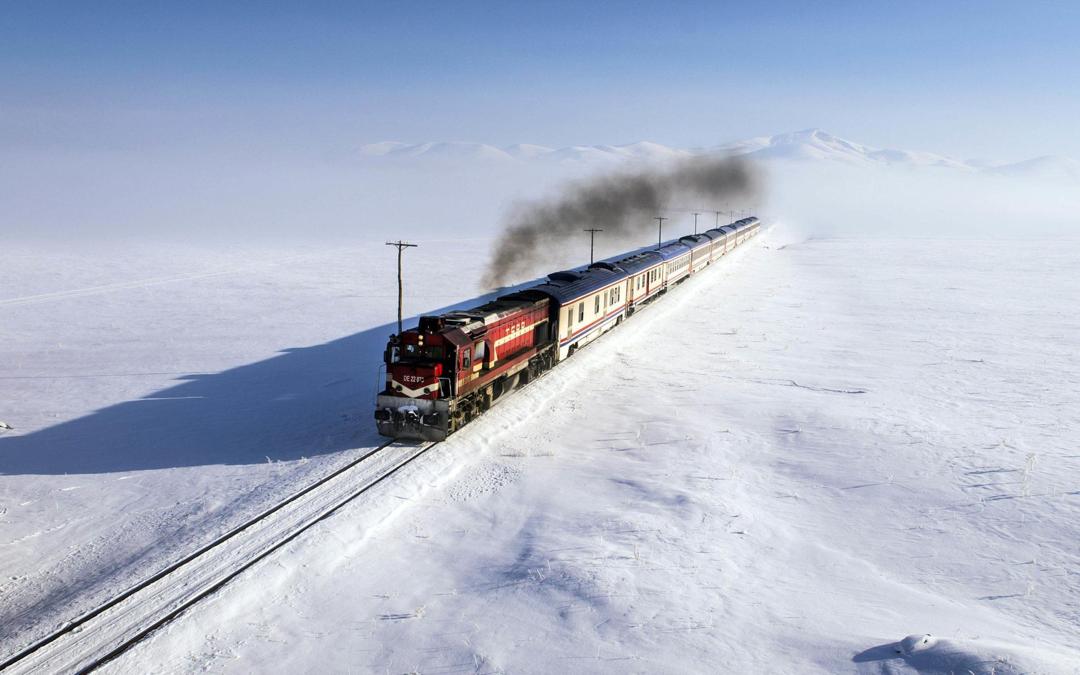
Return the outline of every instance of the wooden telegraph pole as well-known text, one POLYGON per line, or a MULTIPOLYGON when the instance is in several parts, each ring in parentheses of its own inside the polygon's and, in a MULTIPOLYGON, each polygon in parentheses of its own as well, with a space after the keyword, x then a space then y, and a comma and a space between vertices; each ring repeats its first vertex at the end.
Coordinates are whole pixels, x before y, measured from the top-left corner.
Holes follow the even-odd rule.
POLYGON ((664 220, 669 219, 665 217, 658 217, 653 218, 658 221, 658 250, 662 245, 662 224, 664 220))
POLYGON ((397 335, 400 336, 402 332, 402 317, 403 295, 402 270, 402 251, 406 248, 419 246, 416 244, 399 241, 394 242, 385 242, 389 246, 395 246, 397 249, 397 270, 398 292, 397 335))
POLYGON ((699 212, 695 212, 693 213, 694 219, 694 235, 698 235, 698 217, 700 214, 699 212))
POLYGON ((587 228, 583 230, 590 233, 590 266, 594 261, 594 240, 596 232, 602 232, 602 229, 591 228, 587 228))

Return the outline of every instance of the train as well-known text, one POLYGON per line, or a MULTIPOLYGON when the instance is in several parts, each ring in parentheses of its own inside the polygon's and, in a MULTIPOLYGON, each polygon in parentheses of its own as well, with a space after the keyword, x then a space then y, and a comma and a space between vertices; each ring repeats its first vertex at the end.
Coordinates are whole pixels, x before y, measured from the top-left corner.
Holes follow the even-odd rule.
POLYGON ((380 435, 395 438, 438 442, 477 418, 505 395, 539 377, 664 294, 759 233, 761 221, 750 216, 707 231, 660 243, 656 248, 633 251, 575 269, 550 273, 543 282, 496 298, 476 307, 420 317, 416 327, 391 336, 384 354, 385 388, 376 396, 375 421, 380 435))

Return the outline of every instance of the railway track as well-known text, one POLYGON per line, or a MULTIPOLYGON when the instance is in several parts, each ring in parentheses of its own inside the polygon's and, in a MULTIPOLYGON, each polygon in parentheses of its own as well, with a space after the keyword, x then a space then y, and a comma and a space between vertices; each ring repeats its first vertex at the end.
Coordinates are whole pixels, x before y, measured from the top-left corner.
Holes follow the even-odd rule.
POLYGON ((232 580, 425 453, 436 444, 404 445, 390 441, 367 452, 106 602, 0 662, 2 673, 84 673, 92 671, 119 656, 200 601, 216 592, 232 580))

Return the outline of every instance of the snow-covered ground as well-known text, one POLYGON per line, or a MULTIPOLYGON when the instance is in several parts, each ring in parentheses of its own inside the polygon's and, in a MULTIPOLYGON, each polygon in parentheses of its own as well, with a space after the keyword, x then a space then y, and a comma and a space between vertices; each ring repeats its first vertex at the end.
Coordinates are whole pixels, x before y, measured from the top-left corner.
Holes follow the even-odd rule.
MULTIPOLYGON (((799 239, 774 231, 681 288, 444 443, 418 464, 300 539, 110 666, 112 671, 347 672, 1080 672, 1080 365, 1072 354, 1080 340, 1080 240, 799 239), (935 636, 905 657, 894 644, 908 634, 935 636)), ((391 260, 381 243, 346 250, 264 251, 213 258, 197 251, 139 252, 113 271, 89 253, 62 258, 21 251, 3 271, 0 418, 17 428, 0 436, 0 600, 5 646, 23 641, 289 489, 375 443, 368 408, 393 299, 391 260)), ((409 252, 415 269, 435 276, 482 243, 434 244, 409 252)), ((469 283, 409 300, 416 312, 478 295, 469 283)))
MULTIPOLYGON (((219 251, 149 244, 130 247, 62 248, 8 247, 0 278, 0 420, 14 428, 0 433, 0 637, 5 653, 196 547, 286 493, 379 442, 369 419, 379 364, 396 302, 393 253, 380 242, 350 247, 219 251)), ((434 309, 476 296, 473 287, 421 286, 412 275, 448 274, 452 266, 438 251, 463 256, 487 243, 425 241, 425 265, 409 269, 409 310, 434 309)))

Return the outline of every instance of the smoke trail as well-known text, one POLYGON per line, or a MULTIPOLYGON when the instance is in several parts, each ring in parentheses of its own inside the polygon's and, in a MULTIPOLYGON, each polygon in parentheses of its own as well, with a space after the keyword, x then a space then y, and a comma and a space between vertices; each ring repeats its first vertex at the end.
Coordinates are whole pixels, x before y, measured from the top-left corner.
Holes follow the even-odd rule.
POLYGON ((747 161, 739 158, 693 157, 656 169, 618 172, 571 183, 555 198, 520 204, 507 219, 506 226, 496 245, 483 281, 486 287, 495 288, 504 285, 510 277, 533 271, 541 261, 552 258, 551 250, 570 237, 579 237, 584 227, 600 227, 606 241, 624 239, 631 235, 639 235, 655 226, 654 217, 661 214, 678 199, 688 203, 719 203, 729 198, 751 197, 758 192, 759 177, 747 161))

